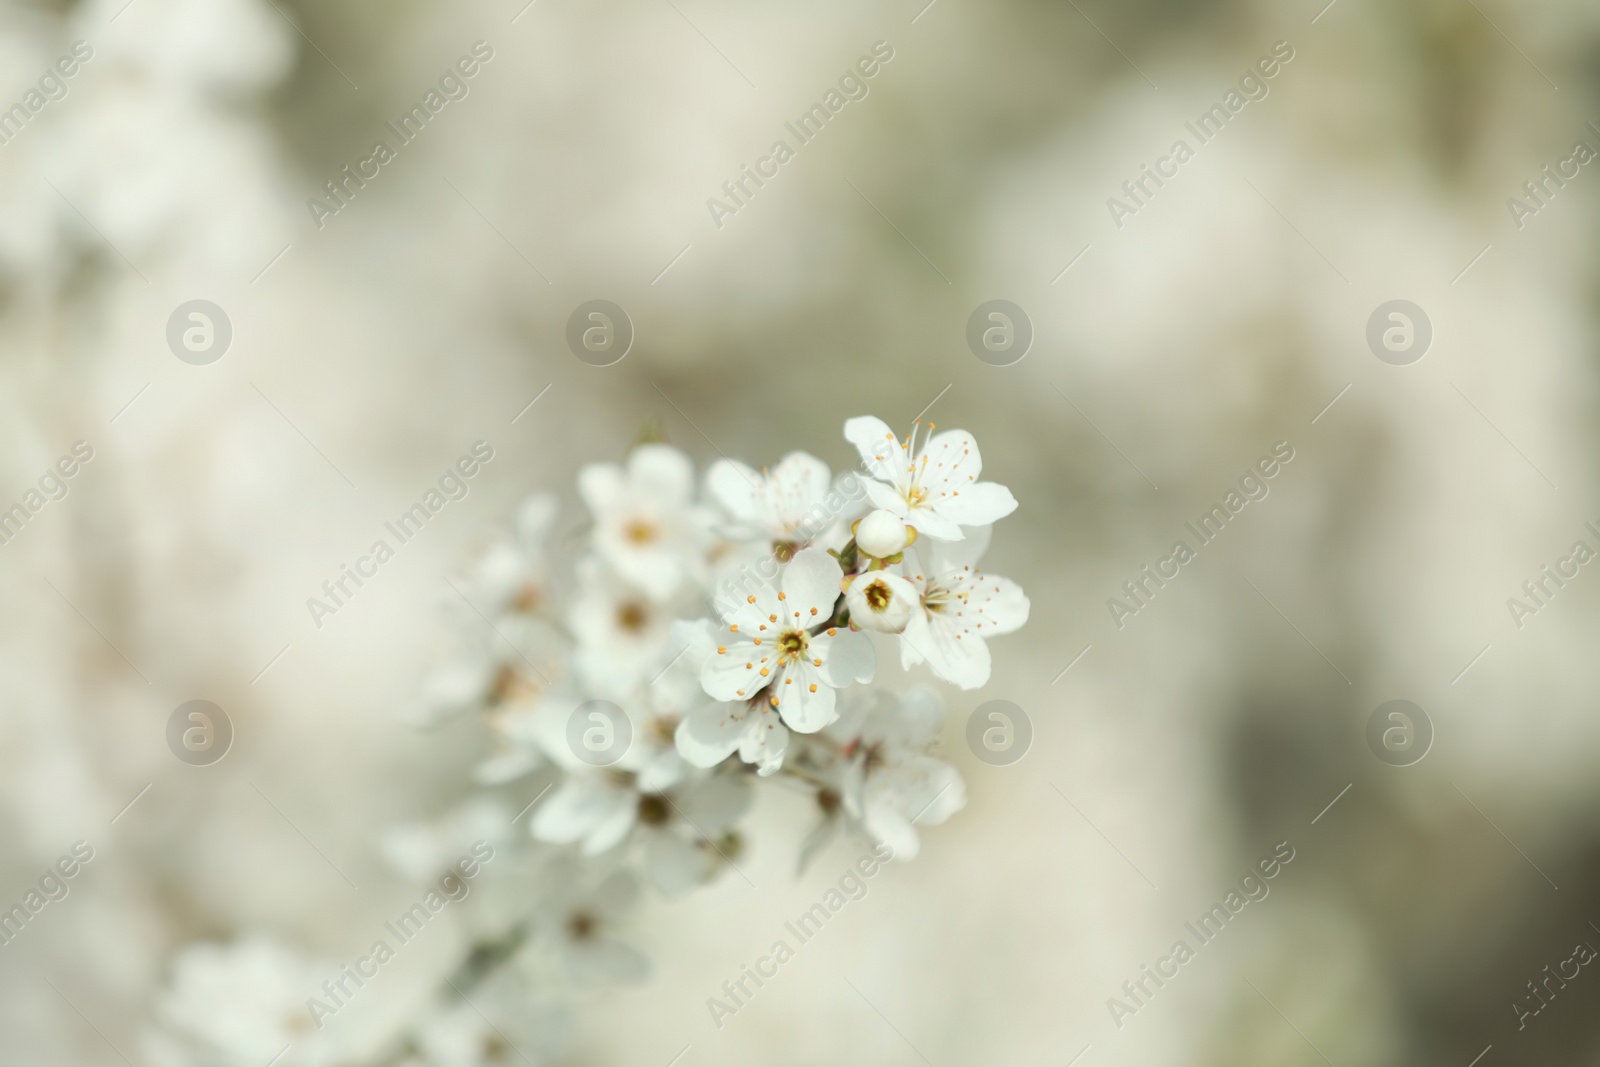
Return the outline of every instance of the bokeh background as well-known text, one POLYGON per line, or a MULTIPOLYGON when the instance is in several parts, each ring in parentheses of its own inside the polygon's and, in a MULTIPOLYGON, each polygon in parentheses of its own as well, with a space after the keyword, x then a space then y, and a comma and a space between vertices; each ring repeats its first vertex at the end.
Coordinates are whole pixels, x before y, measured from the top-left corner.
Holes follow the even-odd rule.
MULTIPOLYGON (((760 465, 799 447, 848 468, 843 420, 862 413, 969 429, 1022 506, 997 531, 988 565, 1022 583, 1034 603, 1028 628, 996 644, 993 681, 954 700, 943 749, 967 776, 969 801, 719 1032, 703 1006, 857 855, 841 842, 797 879, 793 859, 811 813, 800 797, 763 796, 745 870, 678 904, 650 904, 635 933, 658 967, 652 984, 586 998, 561 1063, 809 1064, 1443 1065, 1600 1063, 1600 979, 1586 969, 1519 1030, 1528 987, 1585 941, 1600 947, 1596 577, 1587 566, 1519 628, 1506 603, 1596 522, 1595 168, 1586 166, 1519 228, 1506 202, 1581 142, 1600 149, 1596 7, 1578 0, 1118 0, 716 4, 698 0, 478 0, 449 4, 363 0, 7 0, 0 9, 0 105, 16 101, 79 39, 95 56, 0 154, 0 506, 10 507, 78 439, 95 458, 0 554, 0 898, 9 906, 78 838, 97 850, 70 893, 0 953, 0 1028, 7 1063, 140 1065, 144 1020, 180 946, 260 932, 338 960, 415 893, 378 855, 383 830, 459 800, 485 741, 470 721, 425 733, 410 722, 429 666, 448 654, 460 620, 445 580, 538 487, 559 491, 577 528, 572 476, 582 462, 619 458, 648 426, 705 464, 723 453, 760 465), (337 617, 313 628, 303 602, 478 438, 494 443, 495 462, 337 617), (321 229, 304 206, 481 39, 495 50, 470 89, 321 229), (1281 440, 1295 457, 1216 542, 1120 629, 1105 604, 1281 440), (1119 1028, 1106 1004, 1280 841, 1296 852, 1271 889, 1119 1028), (881 40, 895 55, 836 119, 719 229, 704 205, 881 40), (1281 40, 1295 58, 1146 205, 1118 227, 1105 204, 1281 40), (171 709, 194 697, 223 705, 238 730, 229 758, 209 769, 180 765, 163 738, 171 709), (595 369, 566 349, 567 316, 594 297, 623 305, 638 335, 622 363, 595 369), (965 749, 966 714, 991 697, 1015 701, 1035 727, 1023 761, 989 767, 965 749), (993 297, 1018 303, 1037 333, 1025 360, 990 367, 966 347, 967 316, 993 297), (1436 733, 1426 759, 1395 768, 1368 749, 1367 718, 1391 698, 1420 705, 1436 733), (219 363, 191 367, 166 347, 167 317, 192 298, 225 308, 234 340, 219 363), (1381 363, 1365 341, 1373 309, 1399 298, 1425 309, 1434 339, 1420 362, 1381 363)), ((466 943, 461 930, 401 960, 390 1004, 436 981, 466 943)))

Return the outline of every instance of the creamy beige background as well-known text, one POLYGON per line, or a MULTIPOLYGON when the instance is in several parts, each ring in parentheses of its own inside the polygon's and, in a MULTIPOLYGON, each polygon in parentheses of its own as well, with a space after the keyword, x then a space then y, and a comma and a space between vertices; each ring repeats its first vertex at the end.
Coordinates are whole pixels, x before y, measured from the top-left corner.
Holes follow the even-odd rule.
MULTIPOLYGON (((988 689, 954 696, 944 749, 968 777, 969 807, 855 902, 719 1032, 703 1003, 821 893, 858 851, 839 843, 796 881, 792 857, 810 816, 797 797, 763 796, 746 874, 638 918, 658 980, 584 1003, 569 1063, 683 1064, 882 1062, 1096 1064, 1450 1064, 1600 1062, 1587 975, 1520 1035, 1509 1003, 1586 932, 1596 876, 1595 576, 1588 567, 1519 631, 1504 602, 1600 517, 1595 500, 1593 168, 1517 231, 1504 200, 1592 131, 1597 18, 1583 3, 1309 2, 720 5, 699 1, 316 5, 184 0, 35 5, 12 0, 0 14, 0 99, 14 100, 74 38, 94 41, 97 57, 0 157, 0 497, 8 504, 77 438, 93 442, 95 461, 0 554, 0 899, 12 900, 78 837, 98 850, 72 894, 0 954, 0 1030, 18 1064, 120 1063, 46 978, 129 1055, 168 954, 186 941, 264 929, 339 959, 412 893, 377 857, 380 829, 459 797, 482 742, 469 723, 421 736, 404 723, 426 667, 449 649, 453 568, 529 490, 569 488, 581 462, 618 456, 649 421, 704 465, 722 451, 758 465, 800 447, 844 468, 843 419, 867 411, 902 425, 938 396, 929 418, 976 433, 990 475, 1022 503, 997 532, 988 562, 1033 597, 1027 630, 998 643, 988 689), (471 489, 320 631, 302 602, 478 438, 497 452, 471 489), (471 89, 320 232, 302 204, 480 38, 496 49, 471 89), (1104 603, 1280 439, 1296 450, 1270 491, 1120 631, 1104 603), (896 51, 870 88, 720 230, 703 202, 879 39, 896 51), (1104 203, 1280 39, 1296 57, 1145 209, 1116 229, 1104 203), (1105 1002, 1282 839, 1297 859, 1121 1031, 1105 1002), (223 704, 239 728, 234 752, 205 772, 176 764, 161 736, 170 709, 197 695, 223 704), (988 697, 1018 702, 1037 730, 1032 752, 1008 769, 979 764, 961 740, 966 713, 988 697), (626 361, 595 370, 564 349, 566 315, 594 296, 626 306, 639 334, 626 361), (1396 696, 1420 703, 1438 730, 1428 759, 1405 770, 1380 764, 1362 740, 1371 709, 1396 696), (964 348, 967 314, 993 296, 1022 304, 1039 336, 1021 364, 993 369, 964 348), (236 334, 226 358, 203 369, 174 360, 162 337, 172 307, 198 296, 225 307, 236 334), (1392 368, 1365 348, 1367 315, 1396 296, 1423 306, 1436 334, 1422 362, 1392 368), (318 858, 263 796, 307 831, 361 890, 318 858)), ((443 939, 406 961, 379 1011, 399 1012, 453 955, 443 939)))

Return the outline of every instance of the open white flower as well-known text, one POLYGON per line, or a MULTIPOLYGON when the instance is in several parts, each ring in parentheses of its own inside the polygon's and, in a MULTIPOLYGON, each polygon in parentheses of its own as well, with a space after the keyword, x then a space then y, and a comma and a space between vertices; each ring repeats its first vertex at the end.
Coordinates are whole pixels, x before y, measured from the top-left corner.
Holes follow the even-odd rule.
POLYGON ((729 606, 722 614, 729 631, 702 668, 701 683, 710 696, 723 701, 766 699, 790 728, 806 734, 820 729, 836 718, 834 690, 856 682, 871 681, 876 657, 866 636, 831 626, 812 633, 829 622, 839 595, 842 571, 837 561, 822 548, 809 548, 797 553, 781 574, 781 590, 765 583, 746 596, 746 603, 729 606))
POLYGON ((566 1011, 557 1006, 530 1001, 533 994, 513 981, 500 981, 485 989, 472 990, 472 1002, 460 1001, 450 1006, 439 1006, 424 1016, 416 1032, 416 1044, 424 1059, 402 1061, 408 1067, 541 1067, 566 1047, 571 1026, 566 1011))
POLYGON ((689 583, 700 578, 703 570, 702 554, 710 523, 709 511, 693 502, 694 477, 691 462, 680 452, 666 445, 650 444, 637 447, 628 457, 626 468, 615 464, 589 464, 578 472, 578 489, 595 520, 594 542, 601 555, 627 580, 657 600, 664 600, 689 583))
POLYGON ((490 616, 503 612, 529 614, 545 606, 549 598, 549 579, 548 540, 558 512, 557 500, 552 493, 530 494, 519 506, 513 531, 492 543, 474 563, 467 576, 467 596, 490 616))
POLYGON ((845 422, 845 438, 857 447, 867 472, 876 480, 865 485, 874 507, 883 508, 934 539, 952 541, 964 538, 961 527, 986 526, 1011 513, 1018 505, 1009 490, 998 483, 977 481, 983 465, 974 437, 963 429, 933 434, 933 425, 918 447, 915 430, 900 442, 886 424, 874 416, 860 416, 845 422))
POLYGON ((923 556, 908 555, 905 565, 910 580, 917 591, 916 609, 901 635, 901 662, 904 669, 926 661, 937 676, 963 689, 976 689, 987 683, 991 670, 991 656, 986 644, 987 639, 1016 631, 1027 621, 1031 603, 1018 585, 1009 579, 984 573, 975 564, 989 538, 986 532, 958 545, 932 545, 923 556))

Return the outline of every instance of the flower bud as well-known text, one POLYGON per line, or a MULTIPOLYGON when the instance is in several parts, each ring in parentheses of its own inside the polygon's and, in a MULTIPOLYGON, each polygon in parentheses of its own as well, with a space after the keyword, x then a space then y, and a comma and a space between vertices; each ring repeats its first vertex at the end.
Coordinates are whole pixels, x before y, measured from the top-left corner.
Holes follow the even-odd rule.
POLYGON ((894 634, 902 632, 910 621, 918 595, 914 586, 904 577, 877 570, 854 577, 846 591, 846 600, 852 625, 863 629, 894 634))
POLYGON ((886 510, 878 509, 869 513, 858 522, 855 531, 856 544, 859 550, 869 556, 879 559, 895 555, 903 550, 908 543, 908 532, 905 522, 886 510))

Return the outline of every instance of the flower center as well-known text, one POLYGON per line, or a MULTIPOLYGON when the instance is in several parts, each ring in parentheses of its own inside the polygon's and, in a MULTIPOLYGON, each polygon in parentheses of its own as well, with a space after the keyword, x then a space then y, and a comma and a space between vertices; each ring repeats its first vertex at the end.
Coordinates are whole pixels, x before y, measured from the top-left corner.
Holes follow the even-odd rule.
POLYGON ((491 684, 487 698, 488 704, 495 705, 538 694, 538 689, 515 668, 509 665, 502 665, 497 672, 491 684))
POLYGON ((569 917, 567 925, 570 934, 574 940, 586 940, 594 934, 597 924, 595 918, 587 912, 576 912, 569 917))
POLYGON ((809 643, 807 634, 801 630, 789 630, 780 635, 778 639, 779 663, 783 664, 802 657, 806 653, 809 643))
POLYGON ((639 820, 646 825, 657 826, 666 823, 670 815, 669 804, 665 797, 655 794, 643 794, 639 799, 637 812, 639 820))
POLYGON ((658 526, 648 521, 640 519, 635 519, 626 524, 623 532, 626 540, 635 545, 644 545, 652 543, 660 538, 660 530, 658 526))
POLYGON ((628 602, 619 606, 617 613, 617 625, 623 630, 629 633, 636 634, 641 633, 646 627, 648 620, 648 613, 644 606, 636 602, 628 602))
POLYGON ((893 595, 886 582, 878 578, 866 587, 864 594, 868 606, 874 611, 880 613, 887 609, 893 599, 893 595))
POLYGON ((530 613, 537 609, 543 600, 543 590, 538 583, 530 581, 524 584, 513 599, 513 607, 518 611, 524 613, 530 613))
POLYGON ((790 541, 774 541, 773 546, 773 555, 779 563, 787 563, 794 557, 800 546, 798 542, 790 541))

